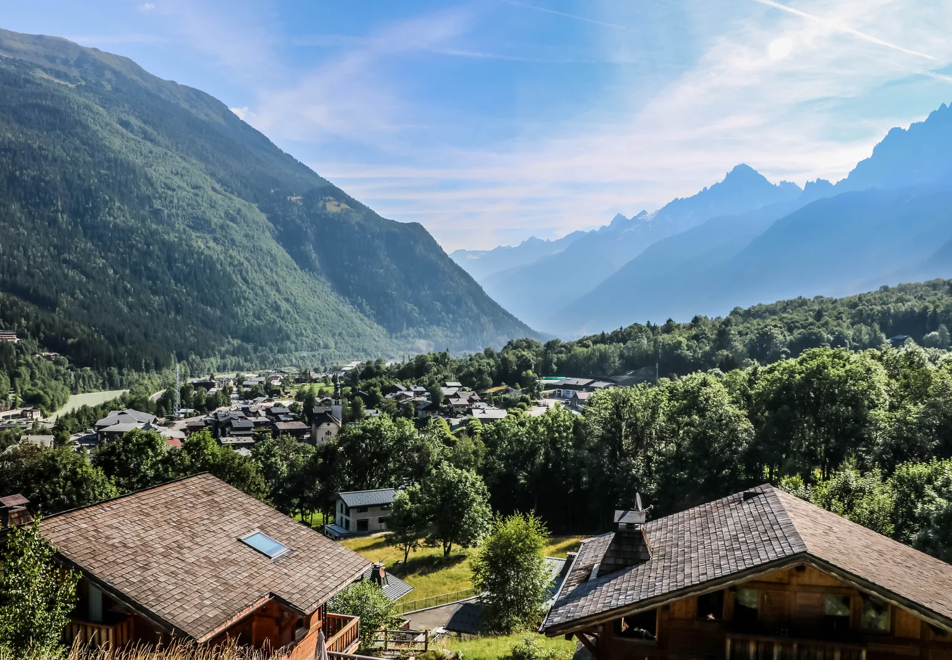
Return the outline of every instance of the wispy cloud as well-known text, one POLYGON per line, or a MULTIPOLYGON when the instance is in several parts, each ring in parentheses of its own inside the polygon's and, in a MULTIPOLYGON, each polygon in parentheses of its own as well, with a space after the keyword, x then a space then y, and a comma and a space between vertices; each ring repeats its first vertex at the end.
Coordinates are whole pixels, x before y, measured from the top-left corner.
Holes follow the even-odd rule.
POLYGON ((152 3, 143 3, 138 6, 138 10, 142 12, 148 12, 152 11, 157 7, 152 3))
POLYGON ((500 0, 504 3, 537 11, 564 17, 579 21, 598 25, 618 30, 630 31, 630 28, 624 26, 606 22, 577 15, 567 13, 539 6, 518 2, 514 0, 500 0))
POLYGON ((772 0, 753 0, 754 2, 786 12, 817 23, 833 31, 851 35, 859 39, 903 53, 939 62, 939 59, 929 54, 906 48, 852 28, 837 21, 820 17, 772 0))

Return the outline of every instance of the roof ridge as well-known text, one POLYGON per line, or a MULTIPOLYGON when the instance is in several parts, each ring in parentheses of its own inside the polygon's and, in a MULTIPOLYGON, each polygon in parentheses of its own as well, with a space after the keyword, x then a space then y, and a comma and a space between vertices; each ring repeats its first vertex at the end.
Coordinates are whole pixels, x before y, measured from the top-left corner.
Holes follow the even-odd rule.
POLYGON ((212 476, 208 471, 201 472, 171 480, 146 488, 140 490, 122 494, 118 496, 86 505, 69 509, 52 514, 42 516, 44 521, 75 512, 95 507, 120 500, 151 491, 157 490, 167 486, 191 479, 207 475, 212 476))
POLYGON ((341 491, 337 494, 347 494, 368 492, 372 492, 384 490, 396 490, 396 487, 383 487, 381 488, 368 489, 349 491, 341 491))
POLYGON ((787 495, 793 496, 768 483, 756 487, 765 489, 764 495, 766 495, 771 508, 787 538, 791 541, 791 545, 799 552, 808 552, 808 547, 793 518, 787 510, 780 493, 787 495), (793 540, 788 531, 792 530, 798 543, 794 546, 793 540))

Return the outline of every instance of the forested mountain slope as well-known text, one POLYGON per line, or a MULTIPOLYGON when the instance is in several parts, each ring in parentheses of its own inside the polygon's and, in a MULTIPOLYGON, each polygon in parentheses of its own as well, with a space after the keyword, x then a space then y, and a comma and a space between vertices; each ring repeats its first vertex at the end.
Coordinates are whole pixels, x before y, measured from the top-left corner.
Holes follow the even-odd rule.
POLYGON ((421 226, 385 220, 286 154, 208 94, 153 77, 131 61, 59 39, 0 31, 0 327, 14 327, 87 365, 156 369, 170 362, 170 353, 222 358, 222 364, 264 363, 296 356, 314 360, 385 354, 430 347, 460 350, 504 343, 509 337, 531 335, 533 331, 496 305, 442 250, 421 226))

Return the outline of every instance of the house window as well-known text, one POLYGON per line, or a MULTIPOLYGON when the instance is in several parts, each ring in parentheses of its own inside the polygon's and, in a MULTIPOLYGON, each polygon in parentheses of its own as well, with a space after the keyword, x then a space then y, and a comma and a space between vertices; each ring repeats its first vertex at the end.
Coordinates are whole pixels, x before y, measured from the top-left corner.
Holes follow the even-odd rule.
POLYGON ((723 618, 724 602, 724 592, 722 590, 702 595, 697 598, 697 618, 707 620, 720 620, 723 618))
POLYGON ((254 549, 271 558, 275 558, 289 551, 289 548, 268 536, 258 531, 257 531, 239 539, 245 544, 254 549))
POLYGON ((847 632, 850 628, 851 600, 849 596, 833 595, 826 595, 824 607, 824 622, 826 630, 831 634, 835 634, 847 632))
POLYGON ((742 625, 753 625, 757 623, 759 604, 759 599, 760 591, 752 589, 740 588, 735 592, 734 615, 734 621, 742 625))
POLYGON ((862 627, 864 631, 879 633, 889 633, 891 626, 890 609, 888 604, 868 596, 863 598, 863 606, 862 627))
POLYGON ((367 532, 369 529, 369 523, 368 519, 361 519, 356 521, 356 528, 357 532, 367 532))
POLYGON ((387 525, 388 517, 381 517, 378 519, 378 523, 382 528, 386 529, 387 525))
POLYGON ((365 513, 368 511, 368 507, 364 506, 365 507, 358 507, 356 510, 357 513, 365 513))
POLYGON ((613 637, 624 639, 632 639, 652 641, 656 639, 657 610, 652 610, 624 617, 614 620, 613 627, 613 637))
POLYGON ((344 518, 343 521, 345 530, 350 530, 350 521, 348 518, 344 518))

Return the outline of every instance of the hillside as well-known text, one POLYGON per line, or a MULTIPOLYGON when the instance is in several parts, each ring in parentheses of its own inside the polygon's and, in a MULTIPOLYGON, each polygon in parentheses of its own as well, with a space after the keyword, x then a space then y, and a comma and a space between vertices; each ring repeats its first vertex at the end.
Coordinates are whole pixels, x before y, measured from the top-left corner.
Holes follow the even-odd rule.
POLYGON ((713 217, 747 212, 772 204, 793 200, 802 193, 797 185, 785 182, 776 186, 747 165, 738 165, 723 180, 690 197, 675 199, 653 214, 643 212, 631 218, 618 215, 608 226, 587 234, 558 254, 538 260, 532 264, 494 275, 482 282, 488 293, 504 307, 535 327, 545 331, 553 321, 553 312, 587 293, 652 244, 696 226, 713 217))
POLYGON ((808 185, 800 199, 791 204, 766 207, 752 214, 722 217, 656 245, 658 255, 648 249, 590 292, 553 315, 562 325, 539 323, 567 336, 617 327, 636 321, 686 320, 695 314, 721 315, 737 307, 799 296, 842 296, 886 285, 952 275, 948 259, 941 250, 952 235, 952 110, 943 106, 922 122, 890 131, 867 160, 860 162, 847 178, 832 186, 824 182, 808 185))
POLYGON ((432 348, 462 350, 504 343, 510 337, 532 335, 532 330, 495 304, 441 249, 421 225, 387 221, 286 154, 208 94, 154 77, 127 59, 80 47, 65 40, 0 31, 0 296, 0 327, 13 327, 88 366, 158 368, 169 362, 170 355, 220 358, 222 364, 261 363, 292 359, 327 360, 432 348))

